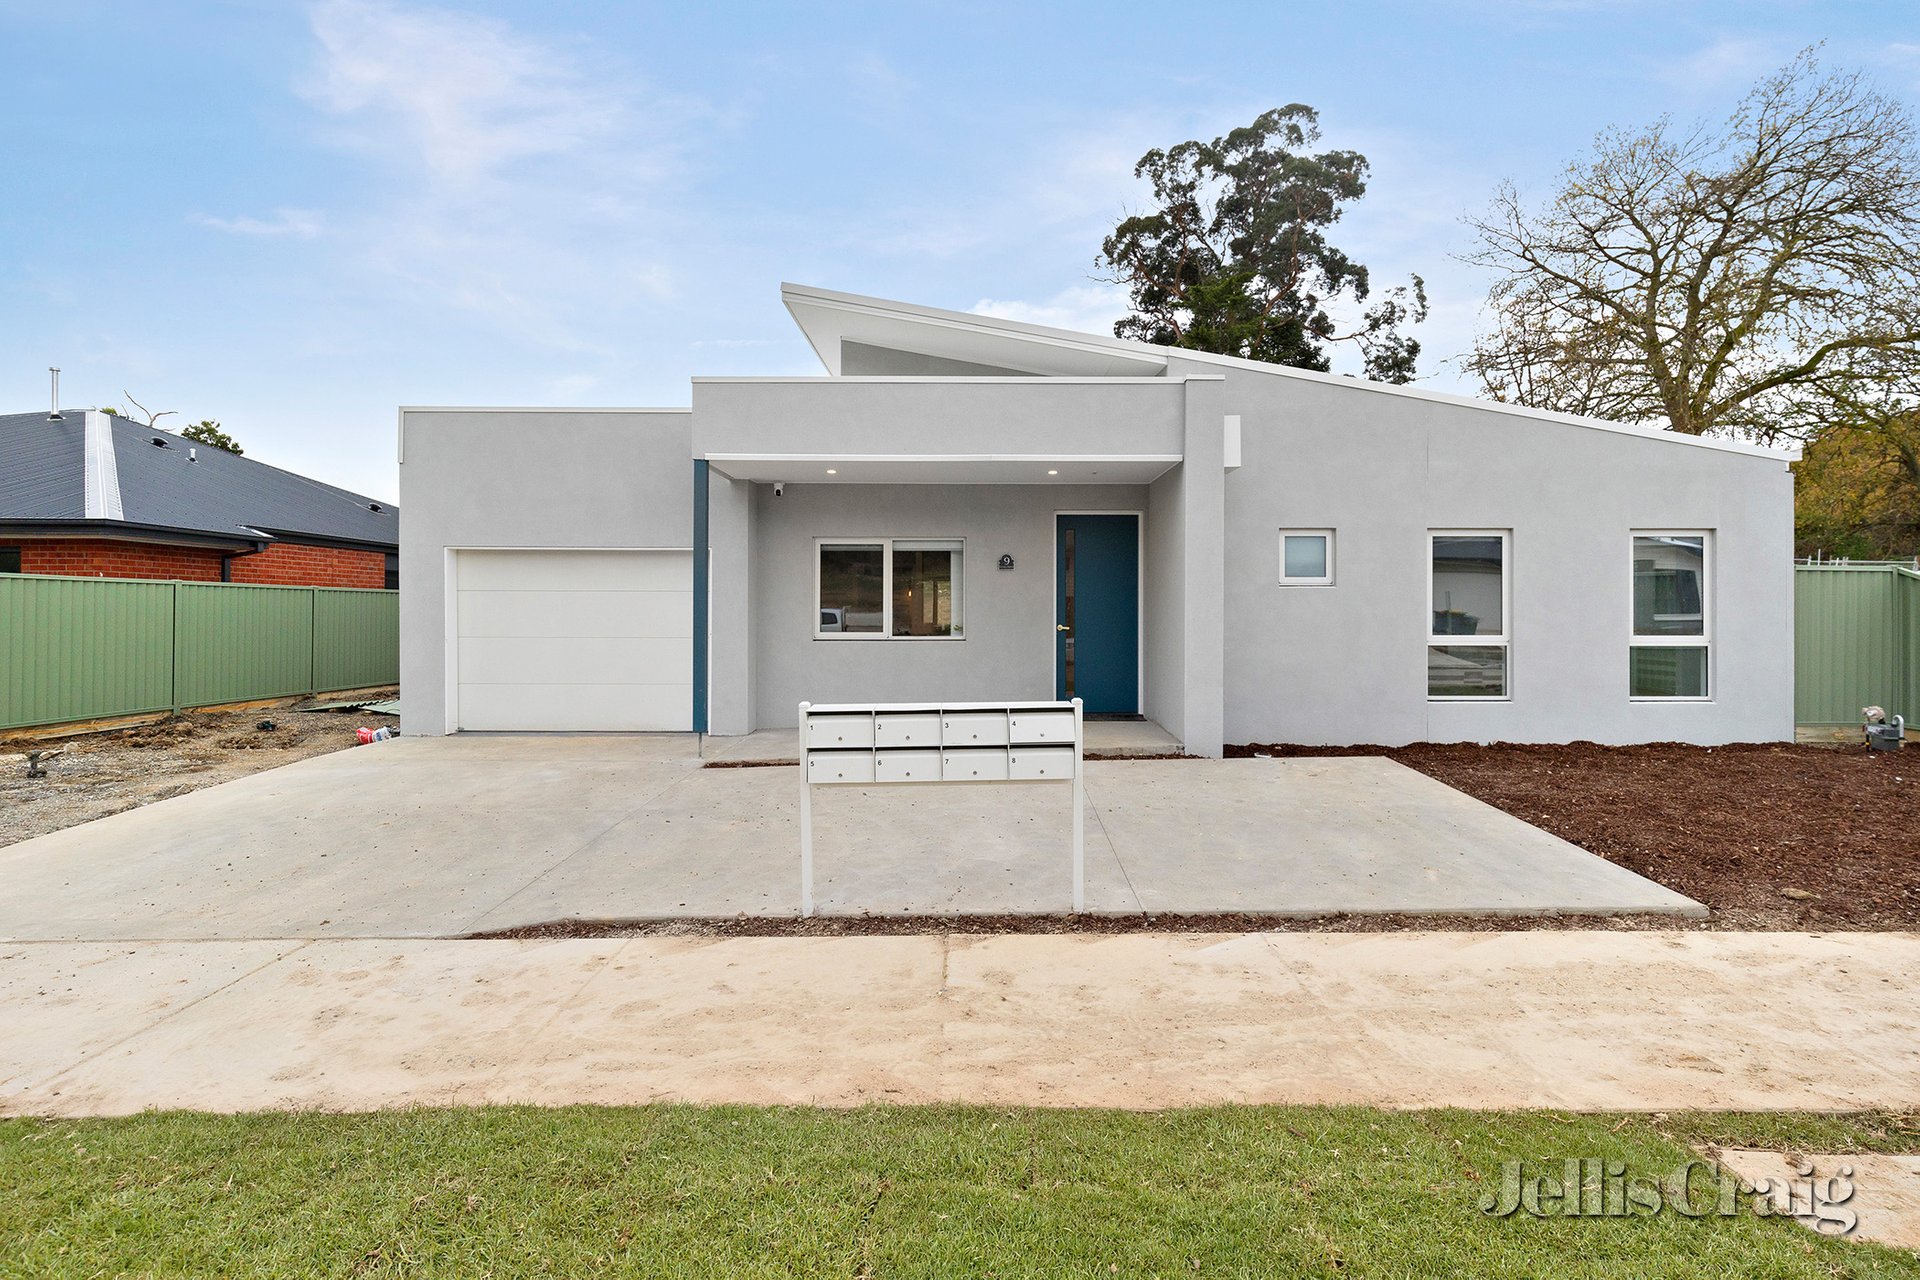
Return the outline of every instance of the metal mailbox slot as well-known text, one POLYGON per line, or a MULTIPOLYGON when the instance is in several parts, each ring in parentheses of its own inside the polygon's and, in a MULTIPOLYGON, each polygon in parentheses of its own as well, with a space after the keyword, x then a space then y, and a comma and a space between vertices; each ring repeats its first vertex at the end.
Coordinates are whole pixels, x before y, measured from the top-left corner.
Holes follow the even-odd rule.
POLYGON ((943 743, 946 747, 1004 745, 1008 743, 1008 714, 1003 712, 948 713, 943 719, 943 743))
POLYGON ((847 714, 811 716, 807 721, 807 747, 872 748, 875 744, 874 716, 868 714, 846 715, 847 714))
POLYGON ((874 746, 881 748, 895 747, 936 748, 941 744, 941 715, 937 712, 909 712, 905 713, 878 713, 874 721, 874 746))
POLYGON ((1071 744, 1075 739, 1075 722, 1072 712, 1046 711, 1016 711, 1011 714, 1011 741, 1017 743, 1054 743, 1071 744))
POLYGON ((871 783, 875 781, 875 756, 869 751, 814 751, 807 754, 807 781, 814 784, 857 783, 871 783))
POLYGON ((1012 780, 1067 779, 1074 777, 1075 753, 1072 747, 1017 747, 1009 752, 1008 777, 1012 780))
POLYGON ((1006 781, 1009 776, 1008 753, 1005 749, 991 748, 969 748, 965 749, 949 749, 944 753, 943 768, 943 779, 947 781, 1006 781))
POLYGON ((941 752, 936 748, 926 749, 903 749, 881 750, 875 753, 872 777, 875 782, 907 782, 936 781, 942 778, 941 752))

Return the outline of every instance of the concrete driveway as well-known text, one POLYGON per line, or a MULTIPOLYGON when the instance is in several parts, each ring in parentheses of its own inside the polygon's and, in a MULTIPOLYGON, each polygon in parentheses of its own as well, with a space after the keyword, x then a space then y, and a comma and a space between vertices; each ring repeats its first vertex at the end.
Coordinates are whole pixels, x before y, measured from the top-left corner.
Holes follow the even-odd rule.
MULTIPOLYGON (((0 849, 0 940, 441 938, 566 918, 659 918, 798 913, 797 769, 790 767, 704 769, 691 736, 499 736, 402 739, 305 761, 0 849)), ((1091 762, 1087 767, 1087 905, 1098 912, 1704 913, 1694 902, 1384 758, 1271 760, 1091 762)), ((819 789, 816 793, 816 891, 823 914, 1054 912, 1068 905, 1069 790, 1063 785, 819 789)))

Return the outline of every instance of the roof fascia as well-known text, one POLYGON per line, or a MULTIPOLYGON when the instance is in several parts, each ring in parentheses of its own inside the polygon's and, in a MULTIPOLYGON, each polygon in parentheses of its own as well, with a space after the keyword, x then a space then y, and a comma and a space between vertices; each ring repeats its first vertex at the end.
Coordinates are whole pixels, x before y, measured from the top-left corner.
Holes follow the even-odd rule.
POLYGON ((228 536, 213 532, 99 519, 49 520, 41 519, 0 520, 0 536, 42 538, 89 536, 106 540, 227 549, 257 549, 276 540, 272 535, 256 531, 228 536))
POLYGON ((783 301, 793 315, 795 299, 816 306, 889 317, 946 328, 967 329, 1093 352, 1104 351, 1156 357, 1165 365, 1177 359, 1332 386, 1527 418, 1532 420, 1636 436, 1663 442, 1788 462, 1799 459, 1799 448, 1776 448, 1743 441, 1696 437, 1657 427, 1555 412, 1455 394, 1299 369, 1236 357, 1057 329, 1006 319, 940 309, 786 282, 781 285, 783 301))

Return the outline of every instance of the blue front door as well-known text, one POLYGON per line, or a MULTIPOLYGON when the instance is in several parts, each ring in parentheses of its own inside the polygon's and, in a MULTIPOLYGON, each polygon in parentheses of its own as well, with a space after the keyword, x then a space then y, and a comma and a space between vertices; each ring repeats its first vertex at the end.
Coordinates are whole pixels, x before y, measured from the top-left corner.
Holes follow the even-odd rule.
POLYGON ((1139 710, 1139 516, 1129 515, 1061 515, 1056 517, 1056 697, 1063 700, 1079 696, 1087 713, 1136 714, 1139 710))

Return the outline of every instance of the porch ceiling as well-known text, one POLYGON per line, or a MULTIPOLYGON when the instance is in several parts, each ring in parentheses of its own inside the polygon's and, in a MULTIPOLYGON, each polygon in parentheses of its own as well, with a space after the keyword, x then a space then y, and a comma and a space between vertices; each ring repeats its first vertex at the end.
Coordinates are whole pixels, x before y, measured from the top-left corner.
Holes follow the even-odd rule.
POLYGON ((708 454, 712 469, 732 479, 764 483, 865 484, 1148 484, 1181 462, 1181 455, 901 455, 840 457, 822 454, 744 455, 708 454))

